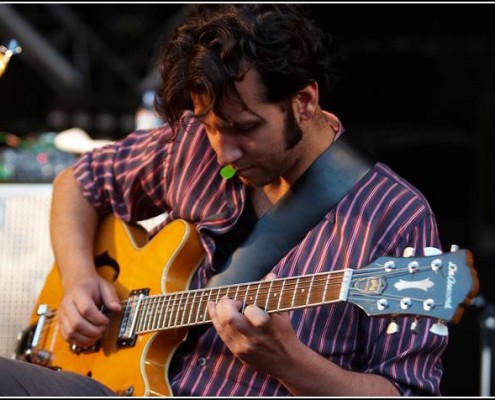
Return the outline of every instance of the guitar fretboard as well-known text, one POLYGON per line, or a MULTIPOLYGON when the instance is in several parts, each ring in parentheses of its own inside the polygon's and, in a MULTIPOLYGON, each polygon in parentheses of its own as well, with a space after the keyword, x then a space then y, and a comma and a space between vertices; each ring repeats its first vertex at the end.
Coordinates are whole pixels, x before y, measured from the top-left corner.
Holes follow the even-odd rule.
POLYGON ((351 274, 352 270, 344 270, 331 273, 326 273, 234 285, 151 296, 142 296, 128 301, 124 312, 133 323, 128 325, 137 333, 192 326, 211 322, 207 310, 207 303, 211 301, 218 302, 224 295, 240 302, 242 308, 252 304, 256 305, 270 313, 326 304, 338 301, 345 297, 347 285, 343 284, 351 274))

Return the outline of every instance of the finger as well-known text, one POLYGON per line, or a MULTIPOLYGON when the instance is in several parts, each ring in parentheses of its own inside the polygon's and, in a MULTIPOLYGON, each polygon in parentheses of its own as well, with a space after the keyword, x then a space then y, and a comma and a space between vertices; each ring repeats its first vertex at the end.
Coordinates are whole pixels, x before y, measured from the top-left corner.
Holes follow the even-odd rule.
POLYGON ((71 303, 75 308, 76 316, 81 316, 91 324, 97 326, 106 326, 109 321, 108 317, 100 311, 100 308, 96 305, 94 300, 90 297, 85 294, 81 295, 76 295, 71 303))
POLYGON ((277 275, 275 273, 271 272, 269 273, 265 276, 263 280, 266 281, 268 281, 273 280, 277 278, 277 275))
POLYGON ((207 306, 212 322, 219 333, 229 330, 233 327, 236 329, 244 328, 247 322, 245 318, 239 311, 242 305, 241 301, 229 299, 224 297, 215 304, 213 301, 208 302, 207 306))
POLYGON ((102 283, 101 286, 101 294, 104 305, 110 310, 114 312, 120 311, 122 308, 120 301, 115 290, 115 287, 111 284, 102 283))
POLYGON ((95 342, 102 337, 104 330, 104 326, 95 326, 83 318, 78 314, 75 305, 71 307, 64 307, 63 314, 59 319, 61 332, 64 339, 70 343, 73 343, 81 346, 91 344, 95 342))
POLYGON ((270 321, 270 317, 269 313, 257 306, 253 304, 254 305, 249 305, 244 309, 244 314, 248 321, 255 327, 260 328, 266 326, 270 321))

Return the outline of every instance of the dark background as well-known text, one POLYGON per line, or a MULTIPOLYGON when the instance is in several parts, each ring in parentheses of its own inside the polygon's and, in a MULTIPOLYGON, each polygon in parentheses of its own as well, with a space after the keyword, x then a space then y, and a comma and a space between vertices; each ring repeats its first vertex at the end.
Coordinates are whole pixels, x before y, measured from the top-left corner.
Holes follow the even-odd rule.
MULTIPOLYGON (((454 243, 473 252, 481 284, 480 294, 473 305, 467 308, 460 324, 450 326, 451 344, 444 358, 445 368, 443 394, 449 396, 480 396, 481 346, 485 337, 484 321, 495 300, 493 264, 495 260, 494 190, 495 184, 495 64, 495 4, 311 4, 315 18, 339 40, 344 64, 341 80, 332 99, 323 104, 340 117, 349 134, 423 191, 435 211, 445 249, 454 243)), ((153 64, 160 40, 166 40, 186 9, 187 4, 0 4, 0 43, 5 45, 14 37, 24 50, 12 59, 0 83, 0 131, 24 137, 45 132, 58 132, 78 125, 95 138, 118 139, 133 128, 134 114, 139 106, 143 90, 155 88, 157 82, 153 64)))

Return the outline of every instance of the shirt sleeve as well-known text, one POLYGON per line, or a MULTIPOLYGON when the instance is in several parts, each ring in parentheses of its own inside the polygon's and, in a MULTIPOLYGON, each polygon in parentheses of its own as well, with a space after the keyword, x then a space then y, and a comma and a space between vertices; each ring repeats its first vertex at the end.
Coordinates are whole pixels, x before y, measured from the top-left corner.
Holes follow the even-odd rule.
POLYGON ((167 184, 167 172, 170 166, 170 156, 174 149, 174 138, 171 129, 165 124, 162 128, 147 131, 141 130, 133 132, 121 140, 109 145, 95 149, 80 156, 74 165, 75 176, 80 185, 82 194, 95 208, 101 214, 113 213, 125 221, 135 221, 147 219, 167 211, 165 191, 167 184))

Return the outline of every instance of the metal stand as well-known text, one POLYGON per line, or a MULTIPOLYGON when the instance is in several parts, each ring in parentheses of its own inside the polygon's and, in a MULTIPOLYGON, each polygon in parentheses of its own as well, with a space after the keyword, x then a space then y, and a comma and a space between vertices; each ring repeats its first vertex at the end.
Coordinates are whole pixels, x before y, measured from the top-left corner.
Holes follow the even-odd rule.
POLYGON ((495 305, 486 302, 480 315, 481 353, 480 393, 480 396, 484 397, 488 397, 492 395, 492 387, 491 383, 492 379, 492 369, 493 361, 492 354, 495 343, 495 305))

